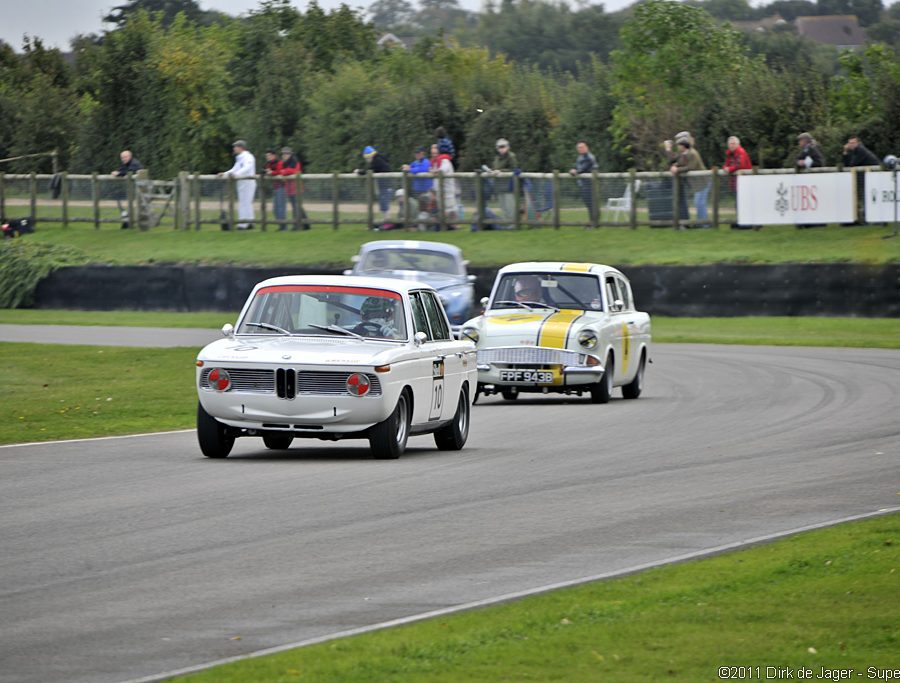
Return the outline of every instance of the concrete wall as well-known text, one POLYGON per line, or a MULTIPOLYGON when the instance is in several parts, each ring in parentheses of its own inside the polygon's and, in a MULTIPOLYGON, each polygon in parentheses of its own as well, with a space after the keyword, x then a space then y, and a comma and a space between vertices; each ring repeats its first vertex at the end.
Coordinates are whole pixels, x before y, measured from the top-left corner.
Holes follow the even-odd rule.
MULTIPOLYGON (((701 317, 754 315, 900 317, 900 264, 870 266, 847 264, 799 264, 789 265, 626 266, 621 269, 630 277, 638 307, 652 314, 701 317)), ((290 274, 335 274, 333 269, 314 269, 177 266, 84 266, 59 269, 39 284, 34 307, 97 310, 121 309, 191 311, 210 310, 238 312, 253 285, 265 278, 290 274)), ((497 269, 476 267, 478 298, 488 294, 497 269)))

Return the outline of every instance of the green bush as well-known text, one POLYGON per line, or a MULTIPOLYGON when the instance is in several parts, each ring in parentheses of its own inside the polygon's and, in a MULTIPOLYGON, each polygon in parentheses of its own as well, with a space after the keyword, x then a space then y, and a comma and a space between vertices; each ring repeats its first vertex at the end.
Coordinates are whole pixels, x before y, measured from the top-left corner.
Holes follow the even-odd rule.
POLYGON ((0 242, 0 308, 14 308, 31 305, 34 300, 34 293, 39 282, 57 268, 65 266, 86 264, 89 260, 87 255, 81 251, 72 247, 63 245, 48 245, 29 242, 23 239, 13 239, 0 242))

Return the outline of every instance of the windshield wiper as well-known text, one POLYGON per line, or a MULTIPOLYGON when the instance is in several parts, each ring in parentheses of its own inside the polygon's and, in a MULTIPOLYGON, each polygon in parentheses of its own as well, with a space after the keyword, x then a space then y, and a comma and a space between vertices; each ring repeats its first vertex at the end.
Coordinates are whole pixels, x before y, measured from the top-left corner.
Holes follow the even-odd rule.
POLYGON ((292 333, 280 327, 268 323, 260 322, 246 322, 242 325, 250 326, 259 327, 279 332, 286 335, 291 336, 292 333))
POLYGON ((546 308, 556 310, 554 311, 559 311, 559 308, 556 306, 542 302, 534 301, 528 301, 524 302, 520 302, 532 306, 542 308, 546 308))
POLYGON ((309 323, 309 326, 321 330, 354 337, 360 339, 364 339, 363 336, 337 325, 328 325, 328 326, 317 324, 309 323))

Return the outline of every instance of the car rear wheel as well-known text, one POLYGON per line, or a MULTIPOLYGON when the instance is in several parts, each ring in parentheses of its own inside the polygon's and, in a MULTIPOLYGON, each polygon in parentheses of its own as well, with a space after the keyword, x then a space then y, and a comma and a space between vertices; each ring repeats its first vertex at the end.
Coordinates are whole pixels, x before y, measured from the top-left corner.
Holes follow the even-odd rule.
POLYGON ((467 440, 469 428, 470 408, 467 388, 463 387, 460 393, 456 412, 451 423, 441 428, 434 433, 434 439, 438 450, 462 450, 467 440))
POLYGON ((613 390, 614 362, 611 354, 608 354, 604 368, 604 373, 599 382, 591 386, 590 390, 591 396, 592 403, 604 404, 609 402, 613 390))
POLYGON ((198 401, 197 416, 197 436, 201 451, 208 458, 224 458, 228 456, 233 447, 235 438, 228 433, 226 426, 208 414, 198 401))
POLYGON ((622 386, 622 394, 625 399, 637 399, 641 394, 643 386, 643 380, 646 362, 646 355, 642 353, 637 372, 633 380, 629 384, 622 386))
POLYGON ((378 459, 396 459, 404 452, 409 434, 409 427, 411 419, 409 398, 405 390, 400 395, 397 405, 389 417, 372 428, 369 439, 370 447, 374 457, 378 459))
POLYGON ((262 436, 266 448, 274 450, 285 450, 289 448, 294 438, 289 434, 270 433, 262 436))

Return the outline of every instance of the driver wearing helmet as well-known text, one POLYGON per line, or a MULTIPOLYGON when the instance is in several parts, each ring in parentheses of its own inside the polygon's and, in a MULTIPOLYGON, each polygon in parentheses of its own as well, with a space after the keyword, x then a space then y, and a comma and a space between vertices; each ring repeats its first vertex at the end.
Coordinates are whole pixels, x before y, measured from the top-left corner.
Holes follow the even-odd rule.
POLYGON ((541 281, 538 276, 530 275, 526 275, 518 277, 514 285, 515 300, 521 302, 539 302, 542 300, 541 281))
POLYGON ((394 324, 394 305, 392 301, 384 297, 372 296, 364 300, 360 309, 361 322, 351 331, 364 336, 379 337, 392 339, 397 337, 397 330, 394 324))

